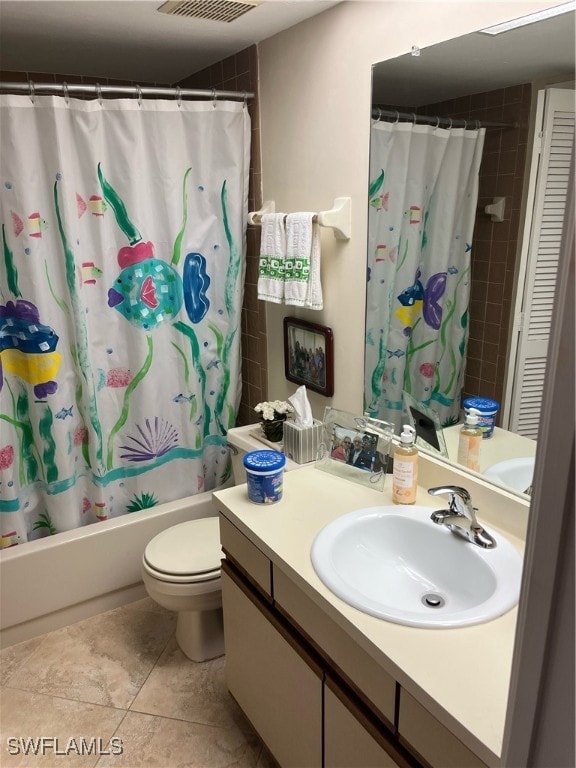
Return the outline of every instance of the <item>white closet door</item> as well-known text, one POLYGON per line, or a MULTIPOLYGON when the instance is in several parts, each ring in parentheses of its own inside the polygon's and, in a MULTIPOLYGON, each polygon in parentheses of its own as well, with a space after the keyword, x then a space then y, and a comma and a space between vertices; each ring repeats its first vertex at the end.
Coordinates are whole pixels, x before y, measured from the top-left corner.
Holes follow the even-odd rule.
POLYGON ((549 89, 539 94, 539 113, 542 117, 541 131, 536 130, 535 149, 536 174, 530 176, 533 187, 529 193, 529 200, 534 199, 533 214, 528 250, 521 267, 519 290, 521 300, 515 305, 520 309, 515 322, 519 334, 517 339, 512 390, 510 429, 527 437, 537 439, 543 388, 546 370, 546 358, 555 293, 556 279, 567 197, 571 157, 574 145, 575 114, 573 89, 549 89))

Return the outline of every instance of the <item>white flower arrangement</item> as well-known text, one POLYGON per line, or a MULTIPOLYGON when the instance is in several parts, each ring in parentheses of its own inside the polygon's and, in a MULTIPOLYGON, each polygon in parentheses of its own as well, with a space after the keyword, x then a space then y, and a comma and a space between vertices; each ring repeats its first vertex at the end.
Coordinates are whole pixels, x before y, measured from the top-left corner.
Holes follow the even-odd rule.
POLYGON ((262 420, 271 421, 283 418, 285 419, 287 414, 293 412, 293 408, 291 404, 285 401, 276 400, 261 402, 255 406, 254 410, 262 415, 262 420))

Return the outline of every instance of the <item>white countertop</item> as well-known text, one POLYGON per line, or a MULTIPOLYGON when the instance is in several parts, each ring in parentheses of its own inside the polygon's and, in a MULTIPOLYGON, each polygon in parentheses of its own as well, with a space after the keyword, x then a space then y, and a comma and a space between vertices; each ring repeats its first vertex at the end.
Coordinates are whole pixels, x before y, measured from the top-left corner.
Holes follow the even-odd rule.
MULTIPOLYGON (((234 524, 279 568, 340 626, 410 693, 487 764, 497 766, 501 753, 517 613, 516 608, 499 618, 487 623, 458 629, 420 629, 384 621, 357 610, 334 595, 317 576, 310 559, 310 548, 317 533, 334 518, 360 507, 391 504, 391 476, 384 491, 379 492, 322 472, 313 466, 285 474, 283 499, 274 505, 256 505, 248 500, 245 484, 213 493, 219 507, 234 524)), ((416 503, 438 509, 438 502, 420 488, 416 503)), ((523 541, 507 533, 506 537, 522 551, 523 541)), ((500 502, 498 490, 485 491, 496 495, 491 506, 493 512, 500 502)), ((496 538, 503 533, 492 521, 488 527, 496 538)), ((502 503, 510 503, 503 494, 502 503)))

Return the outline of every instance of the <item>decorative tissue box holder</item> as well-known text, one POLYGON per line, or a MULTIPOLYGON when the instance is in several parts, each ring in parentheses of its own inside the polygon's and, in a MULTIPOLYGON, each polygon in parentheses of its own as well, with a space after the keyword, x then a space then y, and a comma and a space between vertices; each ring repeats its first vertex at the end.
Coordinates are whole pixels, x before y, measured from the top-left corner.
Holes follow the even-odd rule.
POLYGON ((283 445, 284 454, 289 458, 299 464, 307 463, 316 460, 318 448, 322 440, 322 432, 323 422, 313 419, 313 426, 305 427, 301 427, 290 421, 284 422, 283 445))

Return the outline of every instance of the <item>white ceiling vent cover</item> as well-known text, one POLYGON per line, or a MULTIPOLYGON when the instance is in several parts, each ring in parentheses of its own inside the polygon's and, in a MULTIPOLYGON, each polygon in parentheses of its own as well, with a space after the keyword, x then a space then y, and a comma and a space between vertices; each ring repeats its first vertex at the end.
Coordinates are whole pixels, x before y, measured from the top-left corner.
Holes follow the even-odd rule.
POLYGON ((199 19, 224 22, 231 22, 257 6, 263 0, 170 0, 158 8, 159 12, 167 14, 199 19))

